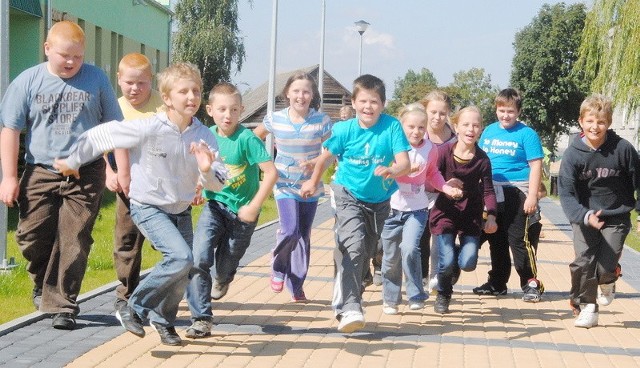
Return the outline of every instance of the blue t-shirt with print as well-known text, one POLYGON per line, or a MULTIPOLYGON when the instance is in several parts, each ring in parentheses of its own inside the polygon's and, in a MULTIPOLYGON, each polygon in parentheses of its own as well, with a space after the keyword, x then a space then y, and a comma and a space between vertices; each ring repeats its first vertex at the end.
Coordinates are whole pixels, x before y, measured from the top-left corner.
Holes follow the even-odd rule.
POLYGON ((484 129, 479 142, 481 149, 485 151, 489 157, 491 162, 493 180, 497 182, 505 182, 528 181, 530 172, 529 161, 543 158, 544 156, 540 140, 536 132, 531 128, 521 122, 517 122, 511 127, 507 129, 503 128, 499 122, 495 122, 484 129))
POLYGON ((370 203, 379 203, 389 199, 398 188, 395 179, 387 179, 374 175, 374 171, 377 166, 389 166, 393 163, 395 155, 403 151, 409 151, 410 147, 399 121, 390 115, 382 114, 375 125, 365 129, 359 125, 357 117, 333 126, 331 137, 322 145, 338 158, 338 167, 335 182, 345 187, 359 200, 370 203))

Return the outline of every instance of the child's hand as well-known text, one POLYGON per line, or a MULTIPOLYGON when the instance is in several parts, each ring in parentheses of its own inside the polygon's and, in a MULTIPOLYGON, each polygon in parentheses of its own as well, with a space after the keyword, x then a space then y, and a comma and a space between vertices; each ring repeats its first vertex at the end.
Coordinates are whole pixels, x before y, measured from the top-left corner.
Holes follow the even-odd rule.
POLYGON ((215 154, 210 148, 207 143, 201 140, 200 142, 192 142, 190 146, 190 153, 194 155, 198 163, 198 167, 200 171, 204 173, 209 171, 213 162, 215 159, 215 154))
POLYGON ((394 178, 395 173, 393 169, 390 167, 381 166, 377 166, 374 171, 374 175, 384 177, 382 178, 387 179, 394 178))
POLYGON ((202 196, 202 191, 203 187, 201 183, 198 183, 196 187, 196 192, 191 204, 194 206, 198 206, 203 204, 205 201, 205 200, 202 196))
POLYGON ((79 171, 77 170, 71 169, 67 164, 66 160, 64 159, 55 159, 54 162, 53 167, 61 173, 61 175, 66 176, 72 176, 78 179, 80 178, 79 171))
POLYGON ((415 173, 420 171, 421 165, 422 164, 416 163, 412 163, 410 169, 410 174, 415 173))
POLYGON ((445 183, 452 187, 457 188, 461 190, 463 189, 463 181, 457 178, 451 178, 445 183))
POLYGON ((259 213, 259 208, 257 209, 252 206, 248 205, 243 205, 245 206, 240 207, 238 211, 238 217, 242 222, 249 223, 255 222, 257 220, 259 213))
POLYGON ((302 185, 300 191, 300 196, 303 198, 308 198, 314 195, 316 191, 316 185, 313 184, 311 180, 306 180, 302 185))
POLYGON ((537 202, 538 196, 537 198, 537 193, 532 194, 534 195, 528 195, 525 201, 523 208, 524 213, 526 214, 530 214, 534 213, 537 209, 537 202))
POLYGON ((599 217, 601 216, 602 210, 599 210, 594 214, 589 215, 588 220, 589 225, 594 228, 600 230, 604 225, 604 221, 601 221, 599 217))
POLYGON ((491 215, 488 215, 487 219, 485 222, 483 231, 487 234, 491 234, 496 232, 498 227, 496 222, 495 220, 495 216, 491 215))
POLYGON ((121 186, 119 184, 118 179, 118 175, 112 170, 108 167, 106 170, 106 179, 105 184, 107 189, 113 192, 121 192, 122 190, 121 186))
POLYGON ((449 184, 445 184, 442 188, 442 192, 455 200, 460 200, 463 196, 463 191, 458 188, 450 186, 449 184))
POLYGON ((127 198, 130 190, 130 185, 131 179, 129 170, 125 170, 119 169, 117 173, 117 178, 118 184, 125 195, 127 198))
POLYGON ((10 177, 3 177, 0 183, 0 200, 8 207, 13 207, 16 200, 17 200, 19 193, 19 185, 18 181, 16 177, 8 178, 10 177))
POLYGON ((300 162, 299 166, 303 171, 305 175, 309 175, 313 172, 315 165, 315 161, 313 160, 306 160, 300 162))

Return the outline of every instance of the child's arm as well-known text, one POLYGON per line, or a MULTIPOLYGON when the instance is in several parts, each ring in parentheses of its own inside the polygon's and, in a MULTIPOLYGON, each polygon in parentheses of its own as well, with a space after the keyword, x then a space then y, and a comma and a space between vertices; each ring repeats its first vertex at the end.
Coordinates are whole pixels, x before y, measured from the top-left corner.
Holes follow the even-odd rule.
POLYGON ((271 160, 258 164, 263 173, 263 179, 258 190, 251 201, 246 205, 239 208, 238 212, 238 216, 241 221, 249 223, 257 220, 261 207, 264 202, 268 197, 271 192, 273 187, 277 180, 278 174, 274 164, 271 160))
POLYGON ((131 177, 130 176, 130 167, 129 150, 125 149, 114 149, 114 155, 116 163, 118 169, 117 174, 117 181, 120 188, 123 193, 124 193, 127 197, 129 193, 131 177))
POLYGON ((17 172, 17 165, 18 159, 20 131, 13 129, 4 127, 0 132, 0 158, 2 170, 2 180, 0 183, 0 198, 5 205, 9 207, 13 206, 19 195, 19 186, 17 172))
POLYGON ((526 214, 531 214, 537 210, 538 196, 538 191, 540 187, 542 171, 542 159, 537 159, 529 161, 530 170, 528 192, 527 197, 525 201, 523 209, 526 214))
MULTIPOLYGON (((315 194, 317 186, 326 167, 325 162, 333 157, 332 153, 328 150, 323 150, 321 154, 317 158, 311 178, 303 183, 300 190, 300 194, 303 198, 307 198, 312 196, 315 194)), ((408 155, 407 160, 408 162, 408 155)))
POLYGON ((254 127, 253 133, 257 136, 262 140, 265 140, 267 136, 269 133, 269 131, 265 128, 264 123, 260 123, 255 129, 254 127))
POLYGON ((190 149, 190 153, 194 155, 198 165, 198 169, 200 173, 200 177, 199 181, 205 189, 213 191, 218 191, 223 188, 227 179, 227 171, 225 166, 219 159, 214 151, 205 141, 201 140, 200 142, 191 142, 190 149))
POLYGON ((395 162, 389 167, 377 166, 374 171, 374 175, 381 176, 386 179, 399 177, 407 174, 411 171, 411 166, 407 151, 402 151, 394 155, 395 162))
POLYGON ((433 147, 430 151, 426 161, 426 182, 435 189, 455 199, 459 199, 463 196, 462 188, 454 187, 448 182, 446 182, 441 172, 438 168, 438 164, 441 163, 437 147, 433 147))

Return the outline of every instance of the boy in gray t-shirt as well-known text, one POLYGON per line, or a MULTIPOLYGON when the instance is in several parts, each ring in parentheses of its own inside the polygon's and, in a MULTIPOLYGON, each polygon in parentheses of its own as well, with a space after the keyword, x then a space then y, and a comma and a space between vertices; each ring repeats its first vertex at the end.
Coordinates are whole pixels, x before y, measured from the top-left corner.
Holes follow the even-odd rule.
POLYGON ((70 330, 75 328, 75 318, 80 310, 76 301, 85 272, 92 239, 91 234, 105 186, 105 162, 99 158, 80 168, 80 178, 66 177, 53 168, 54 158, 67 156, 70 148, 81 133, 103 122, 123 118, 113 90, 105 73, 97 67, 83 63, 84 53, 84 32, 76 23, 61 20, 50 29, 44 47, 48 61, 25 70, 9 86, 0 105, 2 181, 0 185, 0 200, 11 208, 17 200, 20 214, 16 236, 21 252, 28 262, 27 269, 34 282, 33 303, 41 312, 53 314, 53 328, 70 330), (25 130, 25 166, 23 176, 18 180, 18 155, 20 131, 25 130))

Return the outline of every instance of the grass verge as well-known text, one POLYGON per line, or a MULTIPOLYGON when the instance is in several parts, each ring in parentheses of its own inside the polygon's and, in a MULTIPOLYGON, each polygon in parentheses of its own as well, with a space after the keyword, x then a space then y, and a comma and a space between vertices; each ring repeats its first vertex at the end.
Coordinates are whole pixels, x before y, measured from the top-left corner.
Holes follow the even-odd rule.
MULTIPOLYGON (((11 271, 0 275, 0 325, 35 311, 31 299, 33 284, 26 269, 26 260, 22 257, 15 240, 15 233, 17 222, 17 209, 11 207, 8 214, 7 249, 7 259, 14 257, 17 267, 11 271)), ((94 241, 88 260, 88 265, 82 285, 81 294, 117 280, 113 266, 113 236, 115 225, 115 195, 106 190, 103 200, 101 210, 97 218, 92 234, 94 241)), ((161 258, 161 254, 150 247, 148 242, 144 243, 142 259, 142 269, 152 268, 161 258)), ((264 204, 259 220, 259 225, 277 218, 277 210, 272 196, 264 204)), ((193 209, 194 225, 203 207, 199 206, 193 209)))

